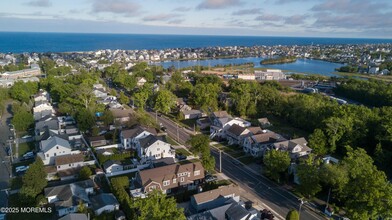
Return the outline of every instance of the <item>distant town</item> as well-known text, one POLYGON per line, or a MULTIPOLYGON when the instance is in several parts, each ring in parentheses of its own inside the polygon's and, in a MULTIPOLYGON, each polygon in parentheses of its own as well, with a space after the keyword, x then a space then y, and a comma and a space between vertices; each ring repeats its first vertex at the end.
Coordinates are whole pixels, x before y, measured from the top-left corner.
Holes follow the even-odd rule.
POLYGON ((181 48, 161 50, 101 50, 88 52, 0 54, 0 99, 1 179, 7 183, 0 196, 8 205, 0 210, 1 219, 118 219, 209 219, 251 220, 278 219, 389 219, 392 215, 392 202, 391 167, 392 158, 391 143, 392 88, 390 74, 392 67, 392 44, 368 44, 364 45, 330 45, 181 48), (314 59, 345 64, 335 72, 342 72, 341 77, 330 77, 308 74, 287 74, 280 69, 256 68, 251 64, 204 67, 200 66, 181 68, 160 66, 159 62, 174 60, 194 60, 238 57, 290 57, 290 63, 297 58, 314 59), (28 211, 22 207, 37 207, 28 211))

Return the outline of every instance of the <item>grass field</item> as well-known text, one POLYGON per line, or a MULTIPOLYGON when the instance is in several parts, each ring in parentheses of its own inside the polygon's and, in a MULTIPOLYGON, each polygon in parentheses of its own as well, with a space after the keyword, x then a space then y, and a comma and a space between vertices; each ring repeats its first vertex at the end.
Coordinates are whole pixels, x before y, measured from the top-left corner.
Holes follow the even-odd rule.
POLYGON ((35 142, 30 142, 26 143, 19 143, 19 147, 18 151, 19 157, 23 156, 26 152, 33 151, 35 148, 35 142))
POLYGON ((175 150, 176 154, 185 155, 185 156, 189 156, 192 154, 190 152, 182 148, 179 148, 175 150))

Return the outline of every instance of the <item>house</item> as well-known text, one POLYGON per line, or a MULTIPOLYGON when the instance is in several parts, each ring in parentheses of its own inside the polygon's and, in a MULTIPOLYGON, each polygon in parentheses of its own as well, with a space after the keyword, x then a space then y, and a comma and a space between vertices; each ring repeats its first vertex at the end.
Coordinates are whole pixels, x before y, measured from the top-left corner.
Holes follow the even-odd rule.
POLYGON ((54 165, 55 161, 55 157, 58 156, 70 154, 72 150, 69 142, 68 141, 57 136, 53 136, 46 140, 41 141, 40 144, 40 151, 38 154, 41 158, 45 166, 46 165, 54 165))
POLYGON ((120 161, 111 160, 107 160, 107 161, 103 163, 103 167, 106 173, 113 173, 121 171, 123 171, 123 166, 120 161))
POLYGON ((60 129, 59 128, 59 123, 56 117, 50 115, 39 119, 35 124, 35 136, 40 136, 48 129, 54 133, 58 134, 60 129))
POLYGON ((136 77, 137 86, 140 87, 141 87, 148 81, 143 77, 136 77))
POLYGON ((94 89, 93 92, 94 96, 99 99, 104 99, 108 96, 107 92, 103 89, 94 89))
POLYGON ((256 71, 254 72, 256 81, 257 80, 279 80, 286 79, 286 75, 281 70, 275 69, 277 70, 272 69, 268 69, 264 71, 256 71))
POLYGON ((75 125, 66 125, 64 129, 63 130, 64 133, 70 135, 74 134, 78 134, 79 132, 79 130, 77 126, 75 125))
POLYGON ((11 79, 25 78, 26 77, 39 76, 41 75, 41 71, 40 68, 29 68, 31 69, 26 69, 10 72, 6 72, 2 74, 1 75, 2 78, 11 79))
POLYGON ((119 210, 115 212, 115 220, 126 220, 126 218, 125 213, 121 210, 119 210))
POLYGON ((226 132, 226 139, 228 140, 228 144, 231 145, 239 144, 243 142, 243 138, 244 140, 248 135, 251 132, 245 127, 243 127, 236 124, 234 124, 228 128, 226 132))
POLYGON ((157 135, 155 128, 144 127, 139 125, 131 129, 123 130, 122 130, 120 134, 121 144, 125 147, 123 148, 130 149, 128 148, 136 149, 136 142, 140 139, 148 136, 149 135, 157 135))
POLYGON ((181 113, 184 119, 196 119, 202 117, 202 111, 198 110, 190 110, 186 111, 181 111, 181 113))
POLYGON ((243 140, 242 146, 245 153, 249 153, 254 157, 260 157, 264 155, 265 151, 270 149, 271 144, 272 144, 277 142, 287 140, 280 135, 276 133, 271 131, 266 130, 262 133, 261 133, 247 137, 243 140))
POLYGON ((81 200, 88 208, 90 205, 90 201, 88 196, 94 194, 94 182, 90 179, 88 180, 82 181, 69 184, 52 187, 48 187, 44 189, 44 193, 45 197, 50 204, 54 204, 58 216, 61 217, 68 214, 77 212, 77 206, 81 200))
POLYGON ((154 190, 159 190, 165 193, 169 193, 181 189, 189 190, 196 189, 199 184, 204 178, 204 168, 200 162, 191 162, 186 164, 175 164, 144 170, 142 170, 137 173, 133 183, 135 187, 131 189, 131 193, 134 197, 137 196, 142 196, 154 190))
POLYGON ((290 156, 292 159, 296 159, 300 157, 305 156, 310 154, 312 150, 311 148, 307 147, 307 142, 305 138, 298 138, 296 139, 288 140, 275 143, 272 146, 272 148, 276 150, 287 151, 289 152, 290 156))
POLYGON ((246 209, 244 204, 242 203, 233 203, 225 213, 225 216, 227 220, 253 220, 257 219, 257 210, 253 209, 252 210, 248 210, 246 209))
POLYGON ((251 123, 240 118, 233 118, 224 111, 225 112, 214 112, 211 118, 212 118, 212 122, 210 128, 210 138, 226 139, 227 130, 233 125, 236 124, 242 127, 250 127, 251 123))
POLYGON ((225 216, 225 212, 231 207, 232 203, 229 203, 222 206, 216 208, 210 209, 209 209, 206 211, 195 214, 187 217, 187 220, 226 220, 225 216))
POLYGON ((63 155, 55 157, 55 164, 57 171, 64 170, 72 168, 80 167, 84 166, 84 155, 82 154, 69 154, 67 155, 63 155))
POLYGON ((50 101, 50 97, 48 92, 41 89, 38 94, 34 95, 34 102, 45 101, 50 101))
POLYGON ((116 198, 112 193, 102 193, 91 197, 90 199, 91 205, 92 203, 92 208, 94 211, 95 215, 100 215, 105 212, 112 212, 118 210, 119 210, 119 203, 116 198))
POLYGON ((228 185, 230 186, 222 186, 216 189, 196 194, 191 197, 191 201, 190 201, 192 208, 193 208, 198 212, 216 208, 226 204, 232 199, 238 203, 240 199, 240 195, 238 187, 233 185, 228 185))
POLYGON ((41 101, 35 102, 35 107, 33 107, 33 112, 35 121, 36 120, 38 120, 48 115, 52 115, 56 112, 55 111, 52 106, 48 101, 45 100, 41 101))
POLYGON ((102 136, 89 137, 88 139, 91 147, 95 147, 104 146, 108 143, 107 142, 104 136, 100 135, 102 136))
POLYGON ((134 110, 130 109, 126 109, 122 108, 123 109, 109 109, 112 113, 114 118, 114 122, 125 123, 129 121, 131 117, 135 114, 134 110))
POLYGON ((264 129, 269 127, 273 125, 269 122, 268 118, 260 118, 259 120, 258 118, 259 125, 264 129))
POLYGON ((208 118, 200 118, 196 120, 196 123, 199 128, 203 130, 204 129, 208 128, 209 127, 211 123, 210 124, 210 119, 208 118))
POLYGON ((161 140, 157 137, 153 135, 148 135, 147 137, 141 138, 136 141, 136 150, 141 161, 144 162, 150 161, 163 158, 170 157, 174 158, 175 156, 175 152, 176 151, 172 150, 171 145, 161 140))
POLYGON ((86 214, 80 213, 73 213, 69 214, 63 217, 58 219, 59 220, 89 220, 86 214))

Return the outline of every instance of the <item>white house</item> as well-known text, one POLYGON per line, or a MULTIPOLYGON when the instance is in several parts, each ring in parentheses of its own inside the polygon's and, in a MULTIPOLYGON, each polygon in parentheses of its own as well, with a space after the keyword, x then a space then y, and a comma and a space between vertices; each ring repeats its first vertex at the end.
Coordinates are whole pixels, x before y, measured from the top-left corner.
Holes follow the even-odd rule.
POLYGON ((136 77, 137 85, 138 87, 142 87, 147 81, 144 77, 136 77))
POLYGON ((48 92, 43 90, 40 90, 38 94, 34 95, 34 102, 45 101, 50 101, 50 97, 48 92))
POLYGON ((47 115, 51 115, 55 113, 55 111, 51 105, 51 104, 46 101, 39 101, 35 103, 35 107, 33 109, 34 119, 37 120, 38 120, 43 117, 47 115))
POLYGON ((237 144, 241 144, 244 138, 246 138, 250 132, 246 127, 243 127, 236 124, 234 124, 228 128, 226 132, 226 139, 228 140, 228 144, 230 145, 237 144))
POLYGON ((290 156, 292 159, 296 159, 300 157, 305 156, 311 153, 312 149, 308 147, 307 146, 307 140, 306 142, 305 138, 298 138, 296 139, 288 140, 280 142, 274 143, 272 147, 272 148, 276 150, 287 151, 289 152, 290 156))
POLYGON ((120 161, 109 160, 103 163, 103 167, 106 173, 113 173, 121 171, 123 171, 123 166, 120 161))
POLYGON ((58 156, 70 154, 72 150, 69 142, 68 141, 57 136, 53 136, 48 139, 40 142, 40 151, 38 154, 41 158, 45 166, 46 165, 54 165, 55 161, 55 157, 58 156))
POLYGON ((148 135, 148 136, 137 140, 136 145, 136 149, 138 153, 138 155, 142 162, 150 161, 163 158, 170 157, 174 158, 175 154, 171 147, 171 145, 163 141, 158 139, 156 136, 152 135, 148 135))
POLYGON ((112 212, 118 210, 119 210, 119 203, 115 197, 112 193, 102 193, 91 197, 90 199, 95 215, 97 215, 97 216, 103 213, 104 212, 112 212))
POLYGON ((136 145, 137 141, 141 138, 147 137, 149 135, 156 135, 157 133, 155 129, 156 128, 143 127, 139 125, 138 126, 132 129, 122 130, 120 134, 121 144, 125 147, 123 148, 130 149, 128 148, 136 149, 136 145))
POLYGON ((265 132, 246 137, 243 141, 242 145, 245 153, 249 153, 253 156, 256 157, 260 157, 264 155, 265 151, 270 149, 271 145, 272 144, 277 142, 287 140, 280 135, 274 132, 266 130, 263 131, 265 132))
POLYGON ((226 117, 223 117, 219 118, 214 118, 210 127, 210 138, 214 138, 215 137, 223 139, 226 139, 226 132, 232 125, 237 124, 238 126, 245 127, 250 127, 251 125, 251 123, 240 118, 236 117, 237 118, 226 117))

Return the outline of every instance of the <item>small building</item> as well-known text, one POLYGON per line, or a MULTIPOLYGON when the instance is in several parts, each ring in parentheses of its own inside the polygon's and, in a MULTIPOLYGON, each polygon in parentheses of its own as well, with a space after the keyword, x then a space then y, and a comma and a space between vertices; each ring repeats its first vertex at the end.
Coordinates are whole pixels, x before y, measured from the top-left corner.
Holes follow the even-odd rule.
POLYGON ((216 189, 196 194, 191 197, 191 206, 198 212, 216 208, 228 203, 228 201, 232 199, 237 202, 241 201, 240 200, 240 195, 238 187, 237 187, 233 185, 228 185, 230 186, 223 186, 216 189))
POLYGON ((69 214, 65 216, 58 219, 59 220, 89 220, 86 214, 82 213, 73 213, 69 214))
POLYGON ((202 111, 198 110, 187 110, 189 111, 183 110, 185 111, 181 111, 181 115, 182 115, 184 119, 196 119, 202 117, 202 111))
POLYGON ((92 207, 96 216, 100 215, 105 212, 113 212, 119 209, 119 203, 116 198, 112 193, 102 193, 91 197, 90 200, 92 207))
POLYGON ((80 167, 84 166, 84 155, 82 154, 70 154, 68 155, 63 155, 55 157, 55 164, 57 171, 80 167))
POLYGON ((257 211, 253 209, 254 210, 247 210, 244 206, 244 204, 237 203, 233 203, 225 213, 226 220, 251 220, 257 217, 257 211))
POLYGON ((305 138, 298 138, 296 139, 288 140, 280 142, 274 143, 272 147, 272 148, 276 150, 287 151, 289 152, 291 158, 294 159, 305 156, 310 154, 312 150, 311 148, 307 147, 307 142, 305 138))
POLYGON ((103 135, 100 136, 90 137, 88 139, 90 143, 90 146, 93 147, 105 146, 107 143, 107 141, 103 135))
POLYGON ((120 136, 121 144, 125 147, 123 148, 130 149, 128 148, 136 149, 136 144, 139 139, 146 137, 149 135, 157 135, 155 128, 145 127, 138 125, 137 126, 131 129, 123 130, 121 131, 120 136))
POLYGON ((45 166, 46 165, 54 165, 56 156, 66 155, 71 154, 72 149, 70 144, 69 141, 64 139, 57 136, 53 136, 46 140, 41 141, 40 144, 40 151, 38 154, 41 158, 45 166))
POLYGON ((124 109, 109 109, 112 113, 114 118, 114 122, 125 123, 129 121, 131 117, 135 114, 134 110, 130 109, 126 109, 122 108, 124 109))
POLYGON ((273 125, 269 122, 268 118, 260 118, 259 120, 258 118, 259 125, 264 129, 269 127, 273 125))
POLYGON ((120 161, 110 160, 107 161, 103 163, 103 167, 106 173, 113 173, 123 171, 123 166, 120 161))

